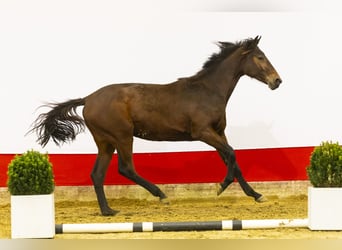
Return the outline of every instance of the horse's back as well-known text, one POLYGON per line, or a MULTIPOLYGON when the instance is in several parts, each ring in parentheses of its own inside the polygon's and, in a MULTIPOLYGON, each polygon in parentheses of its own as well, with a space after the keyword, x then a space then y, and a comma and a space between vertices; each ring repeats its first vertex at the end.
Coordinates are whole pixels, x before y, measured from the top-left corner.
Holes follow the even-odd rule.
POLYGON ((152 101, 151 99, 159 98, 164 100, 170 96, 174 95, 173 87, 172 84, 155 84, 133 83, 122 83, 120 84, 113 84, 102 87, 86 97, 86 106, 96 108, 104 108, 104 106, 109 107, 110 105, 115 103, 119 105, 124 104, 131 105, 135 103, 142 105, 147 101, 152 101))
POLYGON ((93 119, 98 119, 101 115, 114 116, 126 116, 126 119, 134 113, 146 111, 150 111, 153 109, 158 109, 158 106, 164 106, 163 103, 170 103, 172 96, 175 96, 172 90, 172 86, 159 84, 124 83, 126 84, 113 84, 102 87, 85 98, 85 104, 83 112, 84 117, 86 120, 93 119))

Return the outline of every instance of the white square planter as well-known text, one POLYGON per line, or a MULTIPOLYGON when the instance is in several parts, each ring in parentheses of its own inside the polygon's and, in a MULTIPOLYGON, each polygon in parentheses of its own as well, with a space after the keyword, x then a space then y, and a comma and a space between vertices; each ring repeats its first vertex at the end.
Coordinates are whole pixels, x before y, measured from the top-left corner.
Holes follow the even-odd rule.
POLYGON ((342 230, 342 188, 322 188, 308 187, 308 225, 311 230, 342 230))
POLYGON ((11 195, 11 234, 12 238, 53 238, 55 235, 55 215, 54 198, 54 194, 50 194, 46 195, 11 195))

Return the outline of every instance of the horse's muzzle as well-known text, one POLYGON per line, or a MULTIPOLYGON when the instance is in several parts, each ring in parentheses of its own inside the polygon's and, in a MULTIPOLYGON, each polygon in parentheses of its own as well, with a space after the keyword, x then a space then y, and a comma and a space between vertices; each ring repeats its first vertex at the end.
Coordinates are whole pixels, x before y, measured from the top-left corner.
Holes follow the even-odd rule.
POLYGON ((271 90, 274 90, 278 88, 282 82, 283 81, 279 78, 277 78, 272 82, 268 84, 268 85, 271 90))

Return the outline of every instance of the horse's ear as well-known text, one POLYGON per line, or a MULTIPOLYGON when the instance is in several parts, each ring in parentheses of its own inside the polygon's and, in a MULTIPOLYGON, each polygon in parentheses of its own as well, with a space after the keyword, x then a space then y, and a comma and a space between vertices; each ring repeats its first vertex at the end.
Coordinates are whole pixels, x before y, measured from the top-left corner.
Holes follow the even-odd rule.
POLYGON ((247 54, 252 51, 256 48, 261 38, 261 36, 257 36, 253 39, 249 39, 244 42, 243 50, 244 48, 244 50, 242 54, 247 54))
POLYGON ((257 36, 254 38, 255 46, 257 46, 261 38, 261 36, 257 36))

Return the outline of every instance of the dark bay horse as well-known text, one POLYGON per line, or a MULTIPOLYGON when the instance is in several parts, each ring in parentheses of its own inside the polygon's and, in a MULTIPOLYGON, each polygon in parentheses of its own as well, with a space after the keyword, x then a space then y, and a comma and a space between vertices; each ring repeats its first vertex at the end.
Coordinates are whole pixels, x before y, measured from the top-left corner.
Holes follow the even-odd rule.
POLYGON ((114 151, 118 152, 118 169, 119 173, 145 188, 153 195, 165 201, 166 196, 159 188, 136 173, 132 159, 133 136, 148 140, 161 141, 202 141, 215 148, 224 162, 228 169, 226 176, 218 186, 218 195, 224 191, 236 178, 245 193, 260 202, 265 200, 262 195, 254 191, 252 187, 246 182, 236 161, 233 148, 229 145, 224 132, 226 125, 226 105, 235 87, 241 76, 246 75, 256 79, 266 84, 273 90, 279 87, 282 81, 278 74, 264 54, 258 47, 260 36, 253 39, 248 39, 234 43, 224 42, 218 42, 220 49, 219 53, 214 53, 204 64, 202 69, 196 74, 190 77, 181 78, 172 83, 160 85, 156 84, 140 84, 136 83, 108 85, 83 98, 74 99, 61 103, 54 103, 46 105, 52 109, 46 113, 40 114, 30 131, 35 131, 38 136, 37 142, 45 146, 51 138, 57 145, 61 143, 74 140, 77 134, 84 130, 86 125, 90 131, 98 148, 98 155, 91 176, 101 211, 103 215, 113 215, 118 212, 108 206, 103 187, 104 179, 114 151), (83 105, 83 118, 76 114, 76 108, 83 105))

